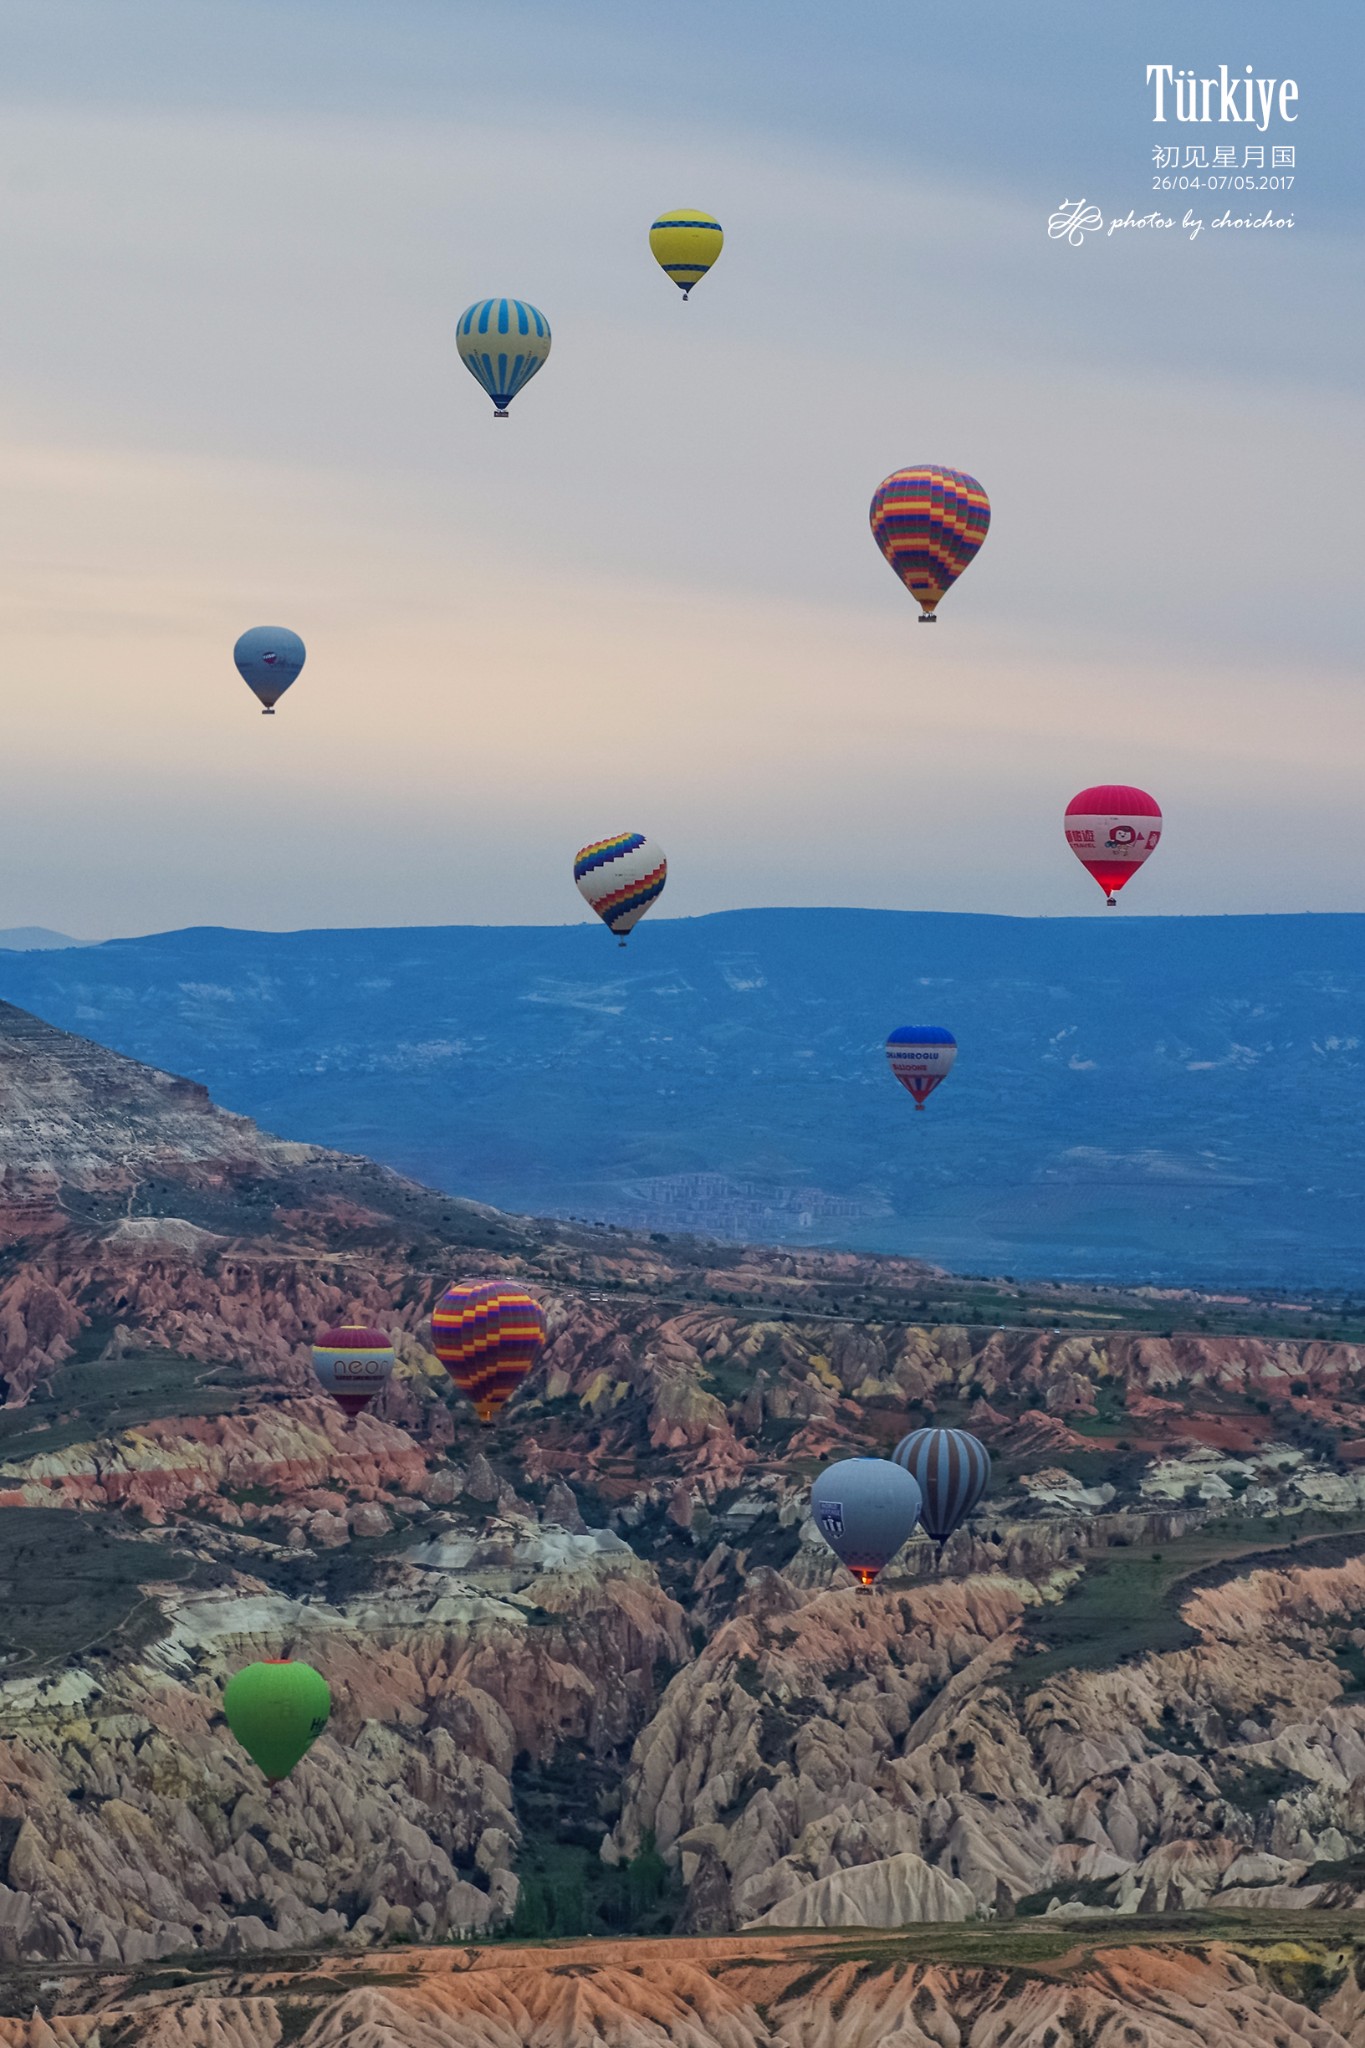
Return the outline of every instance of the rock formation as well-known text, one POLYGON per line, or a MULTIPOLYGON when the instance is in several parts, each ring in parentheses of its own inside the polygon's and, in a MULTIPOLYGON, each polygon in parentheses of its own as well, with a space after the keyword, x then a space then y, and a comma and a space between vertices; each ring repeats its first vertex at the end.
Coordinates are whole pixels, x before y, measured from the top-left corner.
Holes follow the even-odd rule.
POLYGON ((28 1997, 29 2011, 0 2020, 0 2048, 251 2048, 291 2041, 303 2048, 444 2048, 453 2040, 493 2048, 730 2048, 878 2048, 889 2039, 916 2048, 999 2048, 1016 2041, 1051 2048, 1286 2048, 1355 2048, 1363 2038, 1360 1935, 1338 1919, 1327 1939, 1305 1941, 1239 1930, 1130 1942, 1111 1937, 1086 1950, 1067 1937, 1004 1935, 1005 1957, 993 1964, 979 1953, 983 1940, 946 1927, 921 1940, 864 1937, 855 1948, 827 1935, 557 1945, 551 1949, 404 1950, 357 1964, 337 1956, 141 1977, 115 1972, 14 1982, 9 2003, 28 1997))
MULTIPOLYGON (((480 2040, 575 2040, 597 2008, 609 2039, 811 2041, 780 1989, 728 2008, 740 1963, 782 1928, 1037 1924, 1196 1910, 1318 1915, 1365 1898, 1365 1475, 1351 1460, 1365 1350, 1350 1342, 1068 1327, 1060 1294, 1006 1328, 919 1319, 928 1268, 843 1254, 742 1253, 511 1218, 431 1193, 367 1163, 268 1138, 188 1087, 0 1009, 0 1157, 7 1169, 0 1279, 0 1561, 0 1967, 131 1971, 174 1957, 506 1935, 765 1931, 721 1976, 677 1960, 693 2020, 654 1977, 626 1995, 608 1972, 516 1981, 536 2020, 507 2020, 511 1961, 413 1962, 414 1986, 353 1986, 308 2019, 308 2040, 422 2041, 478 1992, 480 2040), (913 1542, 870 1596, 853 1588, 805 1521, 809 1474, 830 1455, 881 1449, 934 1412, 978 1427, 998 1459, 986 1503, 943 1553, 913 1542), (541 1369, 494 1430, 476 1424, 425 1347, 425 1313, 450 1277, 515 1273, 545 1301, 552 1334, 541 1369), (294 1652, 324 1668, 335 1695, 332 1725, 286 1786, 271 1794, 220 1723, 223 1681, 244 1660, 294 1652), (393 1329, 400 1363, 377 1409, 350 1423, 312 1385, 306 1347, 315 1328, 349 1316, 393 1329), (811 1304, 856 1293, 856 1316, 811 1304)), ((838 2037, 1002 2041, 966 1977, 857 1974, 838 2037)), ((1175 2026, 1129 1950, 1091 1975, 1019 1990, 1015 2027, 1104 2028, 1119 1970, 1154 2043, 1175 2026)), ((232 1978, 188 2019, 158 2018, 166 2042, 279 2038, 277 1993, 232 1978)), ((1232 1951, 1217 1964, 1180 1959, 1180 1993, 1233 2016, 1243 1995, 1232 1951)), ((4 2023, 96 2046, 85 2016, 29 2010, 4 2023)))

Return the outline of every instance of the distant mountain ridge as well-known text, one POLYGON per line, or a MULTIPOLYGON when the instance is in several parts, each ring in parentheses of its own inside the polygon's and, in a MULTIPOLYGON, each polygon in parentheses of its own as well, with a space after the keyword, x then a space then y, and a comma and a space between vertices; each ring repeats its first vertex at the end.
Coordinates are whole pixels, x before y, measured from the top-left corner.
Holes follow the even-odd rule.
POLYGON ((61 950, 85 946, 91 942, 76 939, 46 927, 26 926, 0 930, 0 950, 25 952, 32 951, 61 950))
POLYGON ((907 1251, 967 1269, 1173 1282, 1353 1287, 1365 1214, 1365 916, 1039 919, 801 908, 737 912, 644 925, 622 953, 597 926, 402 929, 268 934, 201 929, 0 961, 0 994, 136 1057, 204 1081, 218 1100, 287 1136, 367 1153, 427 1182, 511 1209, 627 1220, 646 1228, 907 1251), (948 1024, 962 1047, 951 1079, 918 1117, 884 1068, 885 1032, 906 1021, 948 1024))

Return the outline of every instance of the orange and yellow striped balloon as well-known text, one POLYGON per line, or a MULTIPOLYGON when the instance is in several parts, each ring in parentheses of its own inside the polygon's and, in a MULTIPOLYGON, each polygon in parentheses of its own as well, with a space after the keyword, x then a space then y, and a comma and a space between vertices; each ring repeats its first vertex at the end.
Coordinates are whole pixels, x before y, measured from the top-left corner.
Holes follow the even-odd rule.
POLYGON ((492 1422, 538 1361, 548 1333, 541 1305, 519 1289, 501 1281, 449 1286, 430 1315, 433 1350, 456 1386, 470 1399, 481 1422, 492 1422))

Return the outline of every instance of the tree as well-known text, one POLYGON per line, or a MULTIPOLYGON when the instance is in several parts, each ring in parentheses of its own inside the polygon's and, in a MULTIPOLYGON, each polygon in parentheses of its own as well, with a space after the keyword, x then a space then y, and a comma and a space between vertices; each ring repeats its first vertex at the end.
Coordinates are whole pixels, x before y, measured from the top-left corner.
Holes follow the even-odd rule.
POLYGON ((521 1884, 511 1924, 511 1931, 514 1937, 529 1940, 545 1939, 549 1931, 549 1911, 545 1888, 541 1880, 528 1875, 521 1884))
POLYGON ((627 1888, 632 1924, 637 1925, 641 1918, 657 1905, 667 1888, 668 1868, 658 1851, 652 1830, 643 1836, 640 1849, 627 1866, 627 1888))
POLYGON ((569 1937, 583 1936, 588 1932, 583 1888, 580 1882, 572 1879, 555 1883, 552 1899, 553 1930, 556 1936, 569 1937))

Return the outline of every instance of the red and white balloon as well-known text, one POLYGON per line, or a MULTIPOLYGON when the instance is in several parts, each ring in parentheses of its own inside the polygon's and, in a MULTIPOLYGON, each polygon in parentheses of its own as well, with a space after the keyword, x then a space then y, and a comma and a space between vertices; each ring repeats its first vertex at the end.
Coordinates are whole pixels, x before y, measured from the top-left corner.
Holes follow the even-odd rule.
POLYGON ((1125 785, 1097 785, 1079 792, 1066 807, 1065 824, 1067 843, 1104 892, 1110 908, 1115 906, 1117 895, 1157 847, 1162 831, 1162 814, 1154 799, 1142 789, 1125 785))
POLYGON ((319 1332, 312 1349, 312 1361, 318 1381, 348 1416, 354 1417, 365 1411, 385 1386, 394 1368, 394 1350, 388 1334, 370 1326, 339 1326, 319 1332))

